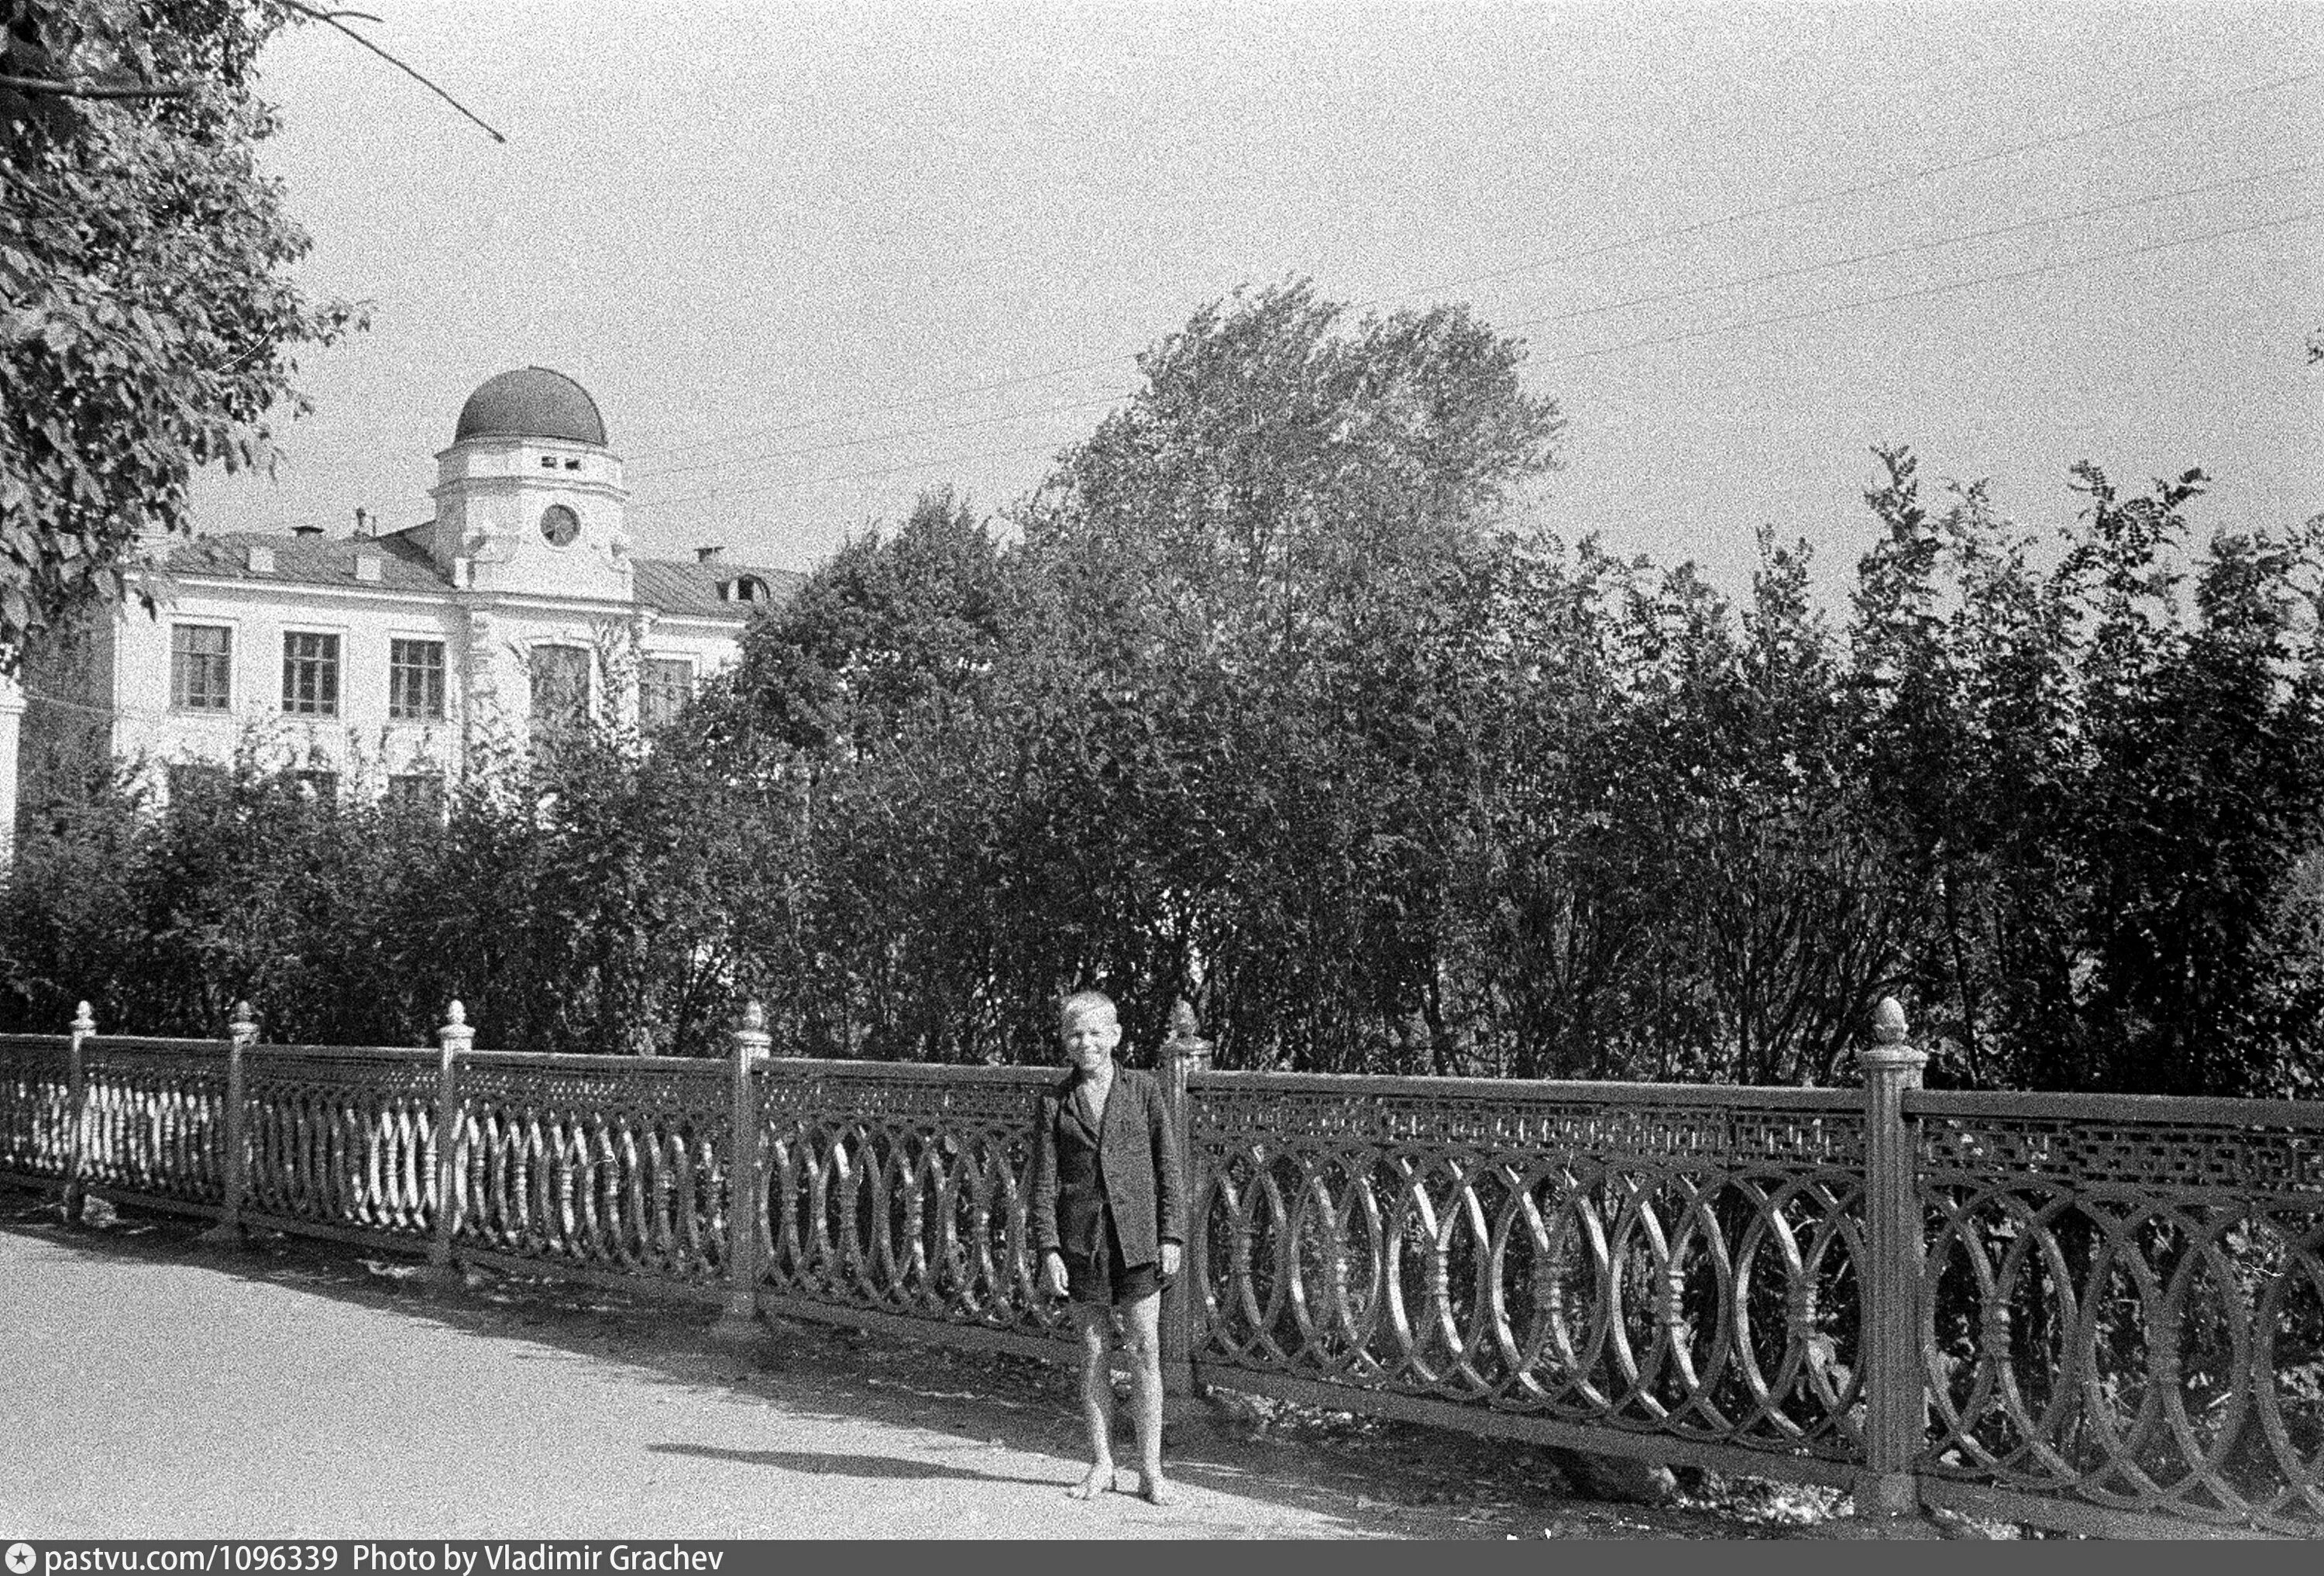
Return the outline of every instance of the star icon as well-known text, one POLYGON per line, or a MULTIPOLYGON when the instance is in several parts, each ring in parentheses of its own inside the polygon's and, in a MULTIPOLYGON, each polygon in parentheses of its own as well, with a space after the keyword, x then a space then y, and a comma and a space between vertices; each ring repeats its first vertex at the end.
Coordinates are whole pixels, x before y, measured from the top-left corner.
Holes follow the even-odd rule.
POLYGON ((36 1562, 36 1552, 31 1544, 20 1541, 11 1544, 5 1552, 5 1566, 11 1576, 27 1576, 34 1568, 36 1562))

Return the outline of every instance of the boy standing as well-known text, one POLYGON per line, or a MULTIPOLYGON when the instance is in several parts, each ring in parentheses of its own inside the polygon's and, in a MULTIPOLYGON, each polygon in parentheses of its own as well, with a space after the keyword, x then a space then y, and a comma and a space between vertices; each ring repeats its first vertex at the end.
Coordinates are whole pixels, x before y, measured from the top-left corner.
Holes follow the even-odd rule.
POLYGON ((1081 1500, 1116 1486, 1111 1447, 1113 1397, 1110 1357, 1111 1316, 1121 1310, 1132 1361, 1132 1415, 1140 1457, 1142 1496, 1156 1506, 1171 1504, 1176 1495, 1160 1470, 1162 1388, 1158 1332, 1161 1286, 1178 1272, 1184 1238, 1182 1179, 1177 1145, 1162 1089, 1150 1074, 1116 1066, 1112 1055, 1122 1035, 1113 1001, 1102 992, 1085 990, 1066 999, 1061 1008, 1061 1042, 1072 1074, 1037 1098, 1028 1214, 1047 1295, 1070 1297, 1082 1341, 1084 1411, 1091 1440, 1092 1467, 1069 1495, 1081 1500))

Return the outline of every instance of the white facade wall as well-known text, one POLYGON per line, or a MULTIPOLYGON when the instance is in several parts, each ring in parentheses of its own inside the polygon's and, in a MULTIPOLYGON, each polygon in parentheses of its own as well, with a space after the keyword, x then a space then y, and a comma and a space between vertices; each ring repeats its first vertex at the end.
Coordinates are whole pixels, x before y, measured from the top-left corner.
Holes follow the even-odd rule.
POLYGON ((638 659, 681 660, 692 668, 695 687, 739 656, 739 624, 658 614, 632 604, 516 595, 438 594, 246 581, 202 582, 180 577, 158 617, 127 610, 117 619, 113 702, 116 753, 145 756, 161 778, 173 763, 231 763, 237 749, 256 742, 264 763, 338 772, 346 788, 379 789, 391 775, 460 770, 469 742, 494 733, 516 748, 528 737, 531 652, 542 645, 577 647, 592 651, 592 702, 602 717, 636 722, 638 659), (172 704, 172 631, 181 625, 223 627, 230 631, 230 711, 189 710, 172 704), (328 718, 286 713, 283 703, 285 636, 297 632, 333 633, 339 642, 338 715, 328 718), (432 721, 390 716, 391 642, 399 640, 440 641, 445 652, 445 716, 432 721))
POLYGON ((389 641, 399 637, 443 641, 449 668, 463 620, 446 598, 244 582, 201 583, 180 579, 158 617, 126 610, 117 622, 114 674, 116 753, 144 756, 157 767, 196 761, 228 763, 246 739, 263 739, 268 764, 309 765, 351 776, 456 770, 465 706, 447 683, 447 716, 442 722, 391 722, 388 715, 389 641), (230 630, 230 711, 186 710, 172 705, 172 630, 180 625, 216 625, 230 630), (290 715, 282 710, 283 636, 292 631, 333 633, 340 642, 339 714, 335 719, 290 715))

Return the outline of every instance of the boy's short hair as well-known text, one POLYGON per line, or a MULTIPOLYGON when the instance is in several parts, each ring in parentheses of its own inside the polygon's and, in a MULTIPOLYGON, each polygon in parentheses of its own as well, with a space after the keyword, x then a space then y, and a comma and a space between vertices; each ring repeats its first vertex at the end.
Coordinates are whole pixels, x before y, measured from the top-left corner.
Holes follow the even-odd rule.
POLYGON ((1113 1000, 1104 992, 1093 989, 1085 989, 1068 995, 1060 1002, 1059 1021, 1061 1028, 1081 1011, 1101 1009, 1118 1024, 1119 1013, 1113 1000))

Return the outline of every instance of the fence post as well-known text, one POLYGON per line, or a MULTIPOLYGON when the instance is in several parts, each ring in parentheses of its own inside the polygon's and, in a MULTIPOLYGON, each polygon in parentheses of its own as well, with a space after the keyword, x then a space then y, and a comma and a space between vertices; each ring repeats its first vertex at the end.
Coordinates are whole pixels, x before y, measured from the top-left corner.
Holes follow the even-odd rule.
POLYGON ((247 1186, 247 1095, 246 1051, 255 1041, 259 1030, 250 1002, 237 1001, 229 1028, 227 1078, 224 1129, 225 1160, 222 1212, 216 1224, 201 1237, 204 1242, 218 1246, 239 1246, 243 1240, 241 1219, 247 1186))
POLYGON ((1196 1283, 1204 1234, 1201 1228, 1201 1184, 1195 1169, 1190 1075, 1211 1068, 1213 1043, 1200 1037, 1194 1009, 1183 997, 1175 1002, 1160 1058, 1167 1104, 1180 1153, 1180 1166, 1186 1191, 1186 1240, 1183 1246, 1178 1276, 1164 1290, 1160 1332, 1165 1396, 1183 1397, 1194 1395, 1192 1356, 1194 1341, 1194 1305, 1190 1291, 1196 1283))
POLYGON ((457 1090, 458 1063, 474 1048, 474 1028, 466 1023, 463 1003, 455 998, 448 1005, 446 1022, 439 1029, 439 1075, 434 1138, 437 1189, 435 1227, 429 1255, 429 1276, 440 1285, 456 1281, 452 1252, 456 1212, 460 1111, 457 1090))
POLYGON ((1915 1177, 1916 1155, 1902 1111, 1904 1092, 1919 1088, 1927 1055, 1906 1045, 1907 1024, 1900 1003, 1887 997, 1875 1009, 1874 1045, 1859 1055, 1865 1074, 1866 1221, 1860 1355, 1865 1400, 1864 1465, 1854 1485, 1855 1513, 1860 1517, 1908 1516, 1920 1507, 1914 1464, 1926 1433, 1926 1393, 1918 1339, 1924 1249, 1915 1177))
POLYGON ((81 1000, 69 1027, 67 1101, 67 1153, 61 1212, 63 1223, 72 1227, 81 1222, 86 1194, 85 1181, 88 1142, 86 1112, 87 1083, 83 1041, 97 1031, 89 1001, 81 1000))
POLYGON ((734 1343, 749 1342, 758 1335, 759 1220, 764 1194, 761 1115, 754 1069, 769 1056, 771 1039, 761 1002, 748 1000, 732 1033, 731 1077, 732 1095, 728 1166, 726 1279, 728 1284, 724 1312, 710 1332, 715 1338, 734 1343))

